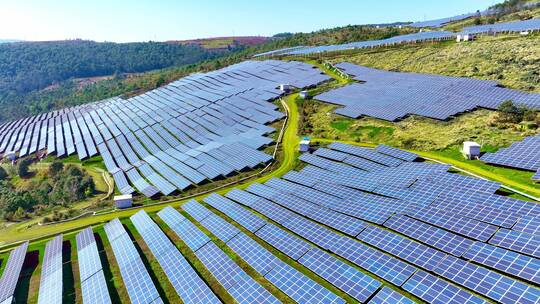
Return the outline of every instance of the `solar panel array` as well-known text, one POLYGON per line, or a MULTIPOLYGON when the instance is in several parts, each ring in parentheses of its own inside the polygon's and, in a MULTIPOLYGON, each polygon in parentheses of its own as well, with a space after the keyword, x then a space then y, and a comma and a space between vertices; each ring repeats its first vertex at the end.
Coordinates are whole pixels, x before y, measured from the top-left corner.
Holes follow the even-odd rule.
POLYGON ((491 164, 526 170, 537 172, 531 179, 538 181, 540 180, 540 135, 528 137, 524 139, 524 140, 512 143, 509 147, 500 149, 496 152, 493 153, 489 152, 484 154, 480 159, 484 162, 491 164))
POLYGON ((204 282, 165 234, 159 227, 144 211, 140 211, 130 218, 141 235, 164 271, 169 280, 184 303, 221 303, 210 289, 204 282))
POLYGON ((152 196, 160 193, 167 195, 203 182, 232 174, 246 168, 252 168, 271 160, 271 156, 258 150, 274 141, 266 136, 275 130, 266 125, 285 116, 269 101, 284 94, 277 87, 283 83, 302 88, 318 84, 330 78, 311 65, 300 62, 267 61, 247 61, 220 70, 202 74, 193 74, 162 87, 128 99, 114 98, 43 114, 0 125, 0 153, 16 152, 20 157, 40 151, 62 157, 76 153, 81 160, 100 154, 107 169, 112 175, 119 191, 124 194, 138 191, 147 196, 152 196))
MULTIPOLYGON (((412 161, 418 158, 414 155, 406 155, 384 146, 371 151, 385 156, 391 155, 397 162, 379 163, 382 167, 360 168, 344 162, 347 157, 353 156, 372 161, 379 158, 363 151, 363 148, 340 144, 330 144, 323 153, 313 152, 319 156, 301 158, 310 164, 299 172, 292 171, 284 176, 287 181, 272 179, 266 185, 254 184, 245 190, 233 190, 225 196, 231 201, 213 199, 209 203, 227 215, 232 207, 225 207, 236 202, 258 212, 313 244, 353 263, 374 275, 429 303, 488 303, 482 297, 503 303, 535 303, 540 301, 540 289, 528 284, 539 284, 538 252, 540 244, 536 233, 535 221, 540 214, 540 205, 497 195, 495 192, 501 185, 445 172, 449 166, 412 161), (360 242, 353 240, 350 233, 340 234, 329 228, 337 221, 331 216, 333 210, 369 223, 369 225, 364 224, 356 237, 360 242), (490 214, 506 213, 510 220, 494 220, 485 215, 488 210, 490 214), (366 197, 392 198, 392 204, 384 204, 384 201, 371 198, 372 204, 366 197), (370 216, 375 209, 379 214, 387 214, 383 220, 370 216), (393 183, 392 178, 413 179, 407 183, 393 183), (342 207, 356 202, 358 207, 347 209, 342 207), (357 185, 363 181, 369 185, 367 190, 357 185), (361 171, 355 175, 350 175, 351 167, 361 171), (353 212, 367 205, 366 212, 353 212), (452 208, 443 201, 456 205, 452 208), (515 229, 506 229, 505 226, 515 227, 515 229)), ((276 225, 265 226, 254 234, 301 262, 299 255, 305 257, 316 249, 307 250, 294 239, 281 236, 285 232, 276 225), (270 233, 263 230, 264 227, 279 231, 270 233), (275 239, 267 238, 267 235, 276 235, 275 239)), ((386 298, 398 303, 402 295, 380 289, 372 299, 374 304, 386 298)))
POLYGON ((167 207, 157 213, 165 222, 188 246, 202 263, 210 272, 230 295, 239 303, 280 303, 275 297, 252 278, 242 269, 206 235, 197 227, 177 211, 171 207, 167 207))
POLYGON ((106 304, 111 303, 111 301, 107 287, 98 249, 93 233, 92 228, 88 227, 76 235, 76 239, 80 278, 83 302, 84 303, 91 303, 106 304))
POLYGON ((438 19, 416 22, 412 23, 407 26, 418 28, 430 27, 435 28, 439 28, 451 22, 464 20, 475 16, 479 15, 479 13, 466 13, 468 14, 463 14, 455 16, 438 19))
MULTIPOLYGON (((235 189, 223 195, 213 193, 204 198, 204 204, 192 200, 180 206, 190 216, 185 216, 169 205, 157 214, 183 242, 175 245, 147 213, 141 211, 132 216, 131 220, 182 301, 188 303, 218 303, 222 301, 191 266, 204 267, 237 303, 279 303, 279 298, 254 279, 253 272, 280 291, 280 295, 299 303, 345 303, 345 299, 336 293, 336 289, 362 303, 413 303, 413 297, 429 303, 540 303, 540 234, 537 227, 540 216, 540 205, 496 194, 500 184, 446 172, 449 166, 424 162, 417 155, 385 146, 369 149, 338 143, 333 144, 300 158, 310 164, 299 171, 291 171, 280 178, 273 178, 263 184, 255 183, 243 190, 235 189), (187 260, 177 247, 185 245, 194 254, 187 260), (366 166, 366 161, 377 165, 366 166)), ((131 301, 135 303, 162 303, 160 296, 128 233, 117 218, 104 226, 131 301)), ((77 234, 77 244, 83 303, 111 303, 92 229, 88 228, 77 234)), ((61 235, 47 245, 41 284, 51 288, 40 292, 40 301, 51 303, 61 300, 61 280, 53 270, 61 269, 61 235)), ((2 278, 2 294, 6 301, 11 301, 26 249, 26 244, 13 251, 2 278)))
POLYGON ((114 219, 105 225, 104 228, 112 248, 127 292, 132 303, 163 303, 157 290, 133 242, 121 223, 118 219, 114 219))
POLYGON ((15 300, 14 297, 15 290, 21 271, 26 256, 26 252, 28 247, 28 242, 26 242, 11 251, 6 265, 0 279, 0 303, 5 304, 11 303, 15 300))
POLYGON ((45 253, 42 264, 42 268, 40 280, 40 286, 39 290, 38 303, 62 303, 63 282, 62 277, 63 266, 62 253, 62 245, 63 239, 62 235, 60 235, 47 242, 45 249, 45 253))
POLYGON ((511 100, 516 104, 540 110, 540 94, 528 93, 501 87, 494 81, 480 80, 471 78, 443 76, 437 75, 386 71, 356 65, 345 62, 335 66, 356 79, 366 83, 356 83, 325 92, 314 97, 315 99, 325 102, 343 106, 335 111, 338 114, 354 118, 368 116, 390 121, 395 121, 411 115, 417 115, 442 120, 448 119, 458 114, 480 108, 497 109, 500 104, 507 100, 511 100))
MULTIPOLYGON (((275 50, 258 54, 253 57, 274 56, 309 55, 329 52, 344 51, 369 48, 390 46, 399 44, 425 42, 455 39, 457 35, 470 34, 483 34, 512 33, 526 31, 535 31, 540 30, 540 18, 520 21, 506 22, 493 24, 476 26, 466 27, 460 32, 454 32, 435 30, 437 31, 421 31, 417 33, 401 35, 379 40, 371 40, 340 44, 316 46, 300 46, 275 50)), ((463 15, 436 20, 410 24, 414 27, 430 27, 437 28, 449 22, 469 18, 475 14, 465 14, 463 15)))

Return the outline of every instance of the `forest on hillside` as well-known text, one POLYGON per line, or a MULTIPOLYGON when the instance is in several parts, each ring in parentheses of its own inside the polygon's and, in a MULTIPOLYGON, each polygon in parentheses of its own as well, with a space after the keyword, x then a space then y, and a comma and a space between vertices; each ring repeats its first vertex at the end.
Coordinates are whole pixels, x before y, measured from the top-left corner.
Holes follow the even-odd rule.
POLYGON ((362 40, 381 39, 405 33, 409 30, 388 27, 378 28, 371 26, 356 26, 352 25, 308 33, 287 33, 276 37, 263 44, 250 47, 241 47, 218 52, 207 50, 195 45, 183 45, 172 43, 134 43, 122 44, 87 41, 37 42, 28 43, 0 44, 0 106, 4 109, 0 113, 0 123, 60 108, 99 100, 128 93, 131 94, 153 89, 193 72, 215 70, 251 58, 254 54, 283 47, 352 42, 362 40), (82 86, 78 85, 74 78, 99 76, 112 75, 109 78, 82 86), (127 73, 141 73, 127 76, 127 73))

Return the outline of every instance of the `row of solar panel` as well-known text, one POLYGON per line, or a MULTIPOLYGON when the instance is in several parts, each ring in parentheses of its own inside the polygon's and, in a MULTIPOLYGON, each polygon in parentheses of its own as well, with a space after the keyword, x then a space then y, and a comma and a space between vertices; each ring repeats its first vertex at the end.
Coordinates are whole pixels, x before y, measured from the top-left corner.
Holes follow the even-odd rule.
POLYGON ((540 109, 540 94, 527 93, 500 87, 495 81, 486 81, 468 78, 451 77, 427 74, 395 72, 373 69, 345 62, 335 65, 342 71, 365 83, 349 85, 320 94, 313 98, 325 102, 345 106, 336 110, 336 113, 353 118, 364 116, 370 116, 385 120, 394 121, 412 115, 424 116, 436 119, 445 120, 460 113, 466 112, 480 107, 484 108, 495 109, 504 101, 511 100, 520 105, 532 108, 540 109))
MULTIPOLYGON (((253 57, 270 56, 307 55, 320 53, 379 47, 399 44, 421 42, 436 41, 454 39, 459 35, 468 34, 503 33, 529 31, 535 31, 540 30, 540 18, 526 20, 507 22, 476 26, 465 27, 462 31, 457 33, 446 31, 421 31, 417 33, 396 36, 389 38, 378 40, 373 40, 356 42, 344 44, 316 46, 302 46, 291 48, 285 48, 257 54, 253 57)), ((419 23, 419 27, 427 27, 431 26, 436 27, 440 24, 451 21, 452 18, 437 20, 433 22, 419 23)), ((454 18, 468 18, 472 16, 470 13, 466 15, 452 17, 454 18)))
POLYGON ((5 126, 0 133, 0 152, 19 152, 20 156, 44 149, 59 156, 67 155, 77 152, 81 159, 101 153, 108 170, 113 176, 120 192, 127 194, 136 190, 150 197, 160 192, 166 195, 202 182, 206 179, 213 179, 269 161, 272 157, 256 150, 273 140, 264 136, 275 129, 263 125, 284 117, 268 100, 278 97, 282 92, 276 88, 281 82, 300 87, 313 86, 329 78, 311 65, 298 62, 265 61, 261 62, 245 62, 211 73, 191 75, 166 86, 126 100, 115 98, 77 108, 40 120, 25 120, 5 126), (39 143, 36 147, 27 148, 32 142, 39 143))

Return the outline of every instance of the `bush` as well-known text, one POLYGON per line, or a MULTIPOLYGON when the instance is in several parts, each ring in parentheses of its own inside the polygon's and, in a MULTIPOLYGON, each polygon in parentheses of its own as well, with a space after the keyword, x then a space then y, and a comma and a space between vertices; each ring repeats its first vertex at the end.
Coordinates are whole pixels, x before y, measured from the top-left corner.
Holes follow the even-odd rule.
POLYGON ((59 173, 63 171, 64 165, 63 163, 57 160, 55 160, 50 166, 48 172, 48 174, 52 177, 56 176, 59 173))
POLYGON ((17 168, 17 172, 18 174, 21 178, 28 177, 29 173, 29 167, 31 163, 32 162, 28 159, 21 159, 23 160, 19 161, 17 168))
POLYGON ((3 167, 0 167, 0 180, 4 180, 8 177, 8 173, 6 171, 3 167))

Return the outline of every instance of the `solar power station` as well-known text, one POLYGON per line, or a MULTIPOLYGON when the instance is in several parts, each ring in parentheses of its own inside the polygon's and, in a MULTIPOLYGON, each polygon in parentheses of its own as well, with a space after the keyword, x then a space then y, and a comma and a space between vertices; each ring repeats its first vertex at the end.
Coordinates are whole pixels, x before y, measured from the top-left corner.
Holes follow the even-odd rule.
POLYGON ((526 170, 535 172, 532 179, 536 181, 540 181, 540 135, 528 137, 522 141, 514 142, 509 147, 500 149, 494 153, 486 153, 479 159, 487 163, 497 165, 526 170))
POLYGON ((365 83, 355 83, 320 94, 313 98, 325 102, 345 106, 334 111, 338 114, 349 117, 356 118, 363 116, 368 116, 390 121, 395 121, 411 115, 417 115, 442 120, 448 119, 458 114, 478 108, 497 109, 502 102, 512 100, 515 104, 535 109, 540 109, 540 94, 528 93, 501 87, 497 82, 470 78, 441 76, 437 75, 386 71, 356 65, 345 62, 335 66, 355 79, 365 83))
POLYGON ((278 88, 281 83, 302 89, 320 83, 330 78, 310 65, 299 62, 269 61, 248 61, 206 74, 194 74, 176 81, 168 85, 128 99, 115 98, 59 111, 51 112, 4 124, 0 128, 0 153, 15 152, 21 157, 41 150, 60 157, 76 153, 80 159, 101 155, 120 192, 124 194, 132 193, 136 190, 149 197, 160 193, 167 195, 197 184, 262 164, 271 161, 271 156, 258 150, 273 141, 267 134, 274 132, 274 128, 264 125, 282 118, 283 114, 269 101, 283 94, 278 88))
MULTIPOLYGON (((484 34, 513 33, 519 33, 525 31, 536 31, 540 30, 540 18, 526 20, 507 22, 486 25, 465 27, 462 31, 457 33, 446 31, 421 31, 417 33, 400 35, 385 39, 364 41, 342 44, 318 46, 300 46, 275 50, 254 55, 254 57, 289 56, 296 56, 310 55, 328 52, 339 52, 358 49, 365 49, 411 43, 451 40, 455 39, 458 35, 471 34, 479 35, 484 34)), ((462 20, 470 17, 475 14, 466 14, 459 16, 424 22, 414 23, 409 26, 416 27, 431 27, 435 28, 440 27, 449 22, 454 21, 462 20)))
MULTIPOLYGON (((414 303, 418 300, 429 303, 518 303, 531 304, 540 302, 540 205, 498 194, 499 183, 448 172, 450 166, 425 162, 416 154, 381 145, 373 149, 338 143, 333 143, 314 152, 302 154, 299 159, 306 164, 301 170, 288 172, 280 178, 252 184, 244 190, 234 189, 222 195, 213 192, 201 201, 191 200, 176 209, 170 206, 151 216, 142 210, 130 217, 131 222, 180 299, 185 303, 220 303, 227 300, 192 265, 204 267, 226 295, 238 303, 280 303, 275 290, 295 303, 347 303, 344 295, 361 303, 414 303), (260 282, 264 279, 272 288, 260 282), (158 217, 164 226, 157 225, 158 217)), ((157 285, 130 234, 118 218, 103 227, 131 303, 163 303, 157 285)), ((82 303, 111 303, 110 288, 105 279, 101 256, 91 228, 86 228, 76 235, 82 303)), ((63 294, 62 277, 62 235, 47 242, 40 280, 39 303, 61 303, 63 294)), ((12 251, 0 281, 2 304, 11 304, 28 244, 24 244, 12 251)))

